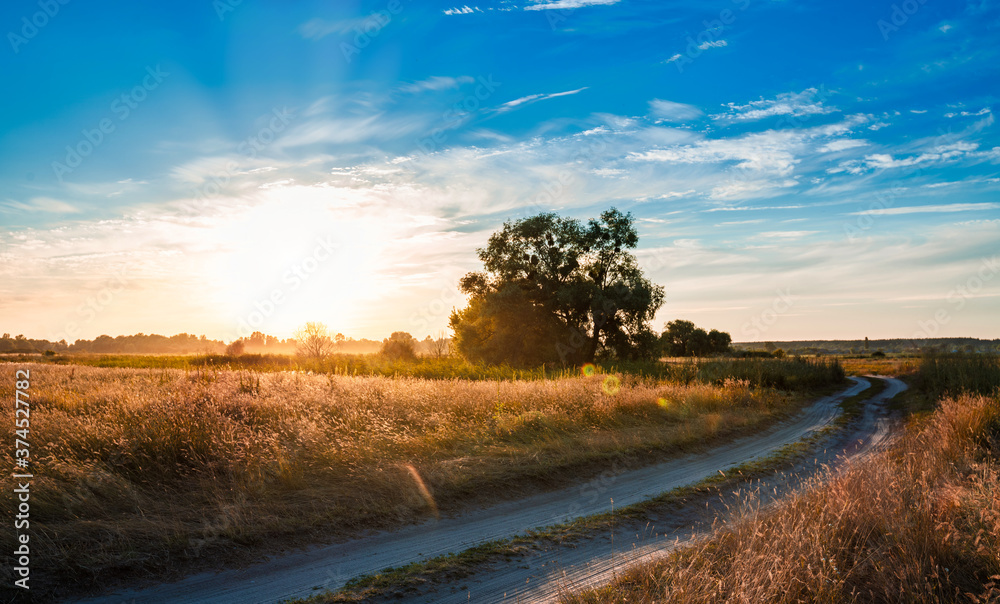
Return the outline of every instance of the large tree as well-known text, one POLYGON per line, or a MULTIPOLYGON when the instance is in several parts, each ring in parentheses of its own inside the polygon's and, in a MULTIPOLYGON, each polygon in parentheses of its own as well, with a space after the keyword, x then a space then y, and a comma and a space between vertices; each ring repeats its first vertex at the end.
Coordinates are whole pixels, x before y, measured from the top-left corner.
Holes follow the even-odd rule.
POLYGON ((632 215, 613 208, 584 223, 548 212, 509 223, 491 236, 486 247, 476 250, 485 270, 468 274, 459 281, 462 291, 471 296, 469 307, 452 313, 450 324, 455 333, 454 347, 469 360, 497 363, 534 364, 545 362, 579 363, 592 361, 598 353, 624 358, 649 358, 657 355, 657 338, 648 325, 663 302, 664 289, 646 279, 629 249, 637 247, 638 239, 632 215))

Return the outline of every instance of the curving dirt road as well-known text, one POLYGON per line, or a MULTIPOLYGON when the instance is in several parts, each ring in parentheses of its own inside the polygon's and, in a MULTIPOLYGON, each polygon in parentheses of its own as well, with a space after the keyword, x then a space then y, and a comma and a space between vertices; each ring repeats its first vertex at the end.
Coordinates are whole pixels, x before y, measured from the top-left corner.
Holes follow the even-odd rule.
MULTIPOLYGON (((269 603, 315 594, 316 590, 337 589, 352 577, 464 550, 487 541, 514 536, 525 531, 607 511, 612 498, 617 508, 635 503, 675 488, 693 484, 724 469, 767 455, 830 424, 840 412, 837 403, 868 388, 868 381, 852 378, 853 384, 842 392, 818 400, 793 419, 754 436, 741 439, 702 454, 686 456, 637 470, 615 474, 610 473, 581 486, 547 493, 409 527, 393 532, 381 532, 361 539, 314 548, 277 557, 246 568, 194 575, 179 581, 136 590, 123 590, 101 597, 78 600, 81 604, 120 604, 124 602, 161 603, 240 604, 269 603)), ((504 593, 520 592, 531 601, 553 597, 562 584, 579 582, 570 575, 544 571, 546 588, 536 592, 531 574, 525 578, 510 576, 481 584, 483 591, 452 593, 464 602, 471 596, 474 602, 510 601, 504 593), (530 589, 523 591, 527 579, 530 589)), ((602 580, 605 572, 592 551, 575 562, 565 557, 557 559, 562 567, 586 569, 578 581, 602 580)), ((888 400, 903 383, 891 379, 889 388, 878 398, 888 400)), ((630 558, 653 546, 652 542, 626 548, 630 558)), ((433 594, 428 601, 445 601, 449 594, 433 594)), ((609 569, 626 561, 622 555, 616 555, 609 569)), ((655 547, 662 550, 664 542, 657 537, 655 547)))
POLYGON ((697 501, 672 512, 625 523, 616 529, 616 535, 596 535, 589 539, 547 549, 514 561, 497 564, 463 580, 461 586, 444 586, 436 591, 394 600, 401 602, 423 602, 439 604, 522 602, 540 604, 556 602, 561 593, 605 584, 614 577, 615 572, 639 561, 655 559, 691 539, 692 535, 707 532, 715 518, 735 507, 749 490, 755 493, 757 503, 764 505, 780 498, 820 470, 840 468, 850 460, 886 447, 892 441, 894 421, 886 407, 887 402, 907 388, 903 381, 883 376, 866 376, 887 381, 884 391, 866 402, 863 414, 807 463, 801 463, 787 472, 742 485, 740 494, 709 502, 697 501))

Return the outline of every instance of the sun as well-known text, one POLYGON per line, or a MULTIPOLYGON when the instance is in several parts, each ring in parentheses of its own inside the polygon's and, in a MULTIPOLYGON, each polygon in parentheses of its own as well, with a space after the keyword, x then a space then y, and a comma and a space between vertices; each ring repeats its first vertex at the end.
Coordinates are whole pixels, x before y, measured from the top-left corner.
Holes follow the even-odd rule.
POLYGON ((206 231, 202 245, 214 249, 205 269, 205 280, 212 293, 211 298, 222 311, 219 317, 224 330, 233 340, 255 330, 286 338, 307 320, 339 325, 351 323, 370 300, 391 294, 378 277, 378 261, 391 239, 393 231, 358 213, 346 200, 331 199, 331 189, 297 186, 274 189, 206 231))

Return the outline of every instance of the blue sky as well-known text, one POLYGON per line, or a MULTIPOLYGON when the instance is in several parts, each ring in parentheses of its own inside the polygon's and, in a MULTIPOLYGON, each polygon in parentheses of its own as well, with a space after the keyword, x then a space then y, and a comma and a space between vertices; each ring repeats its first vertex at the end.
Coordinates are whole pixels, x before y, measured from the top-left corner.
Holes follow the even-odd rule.
POLYGON ((1000 338, 1000 144, 996 126, 1000 9, 996 2, 875 2, 540 0, 465 3, 404 1, 295 3, 225 0, 153 4, 9 2, 0 9, 5 45, 0 54, 5 93, 0 99, 0 304, 6 332, 69 340, 106 334, 191 332, 231 340, 251 328, 286 337, 308 319, 355 337, 378 337, 400 329, 421 337, 444 330, 451 307, 465 305, 456 288, 458 276, 478 268, 474 252, 503 221, 549 210, 585 219, 612 205, 633 212, 640 228, 639 262, 668 295, 655 326, 679 317, 731 332, 737 341, 825 338, 960 336, 1000 338))

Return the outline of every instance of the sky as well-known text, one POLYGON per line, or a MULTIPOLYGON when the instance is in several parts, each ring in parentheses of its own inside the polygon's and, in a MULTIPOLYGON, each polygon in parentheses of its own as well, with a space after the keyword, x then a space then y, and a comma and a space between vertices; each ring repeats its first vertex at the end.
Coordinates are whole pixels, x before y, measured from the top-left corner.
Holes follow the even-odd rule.
POLYGON ((735 341, 967 336, 1000 339, 1000 137, 995 123, 1000 79, 1000 2, 985 1, 516 0, 470 3, 398 0, 281 3, 262 0, 153 2, 8 1, 0 9, 0 75, 0 331, 54 340, 138 333, 193 333, 230 341, 256 330, 286 338, 306 321, 320 321, 352 338, 381 338, 400 329, 421 338, 446 332, 449 312, 466 304, 456 285, 463 274, 481 268, 475 252, 501 224, 545 211, 587 220, 612 206, 634 214, 640 238, 635 254, 648 277, 667 291, 653 328, 678 318, 731 333, 735 341))

